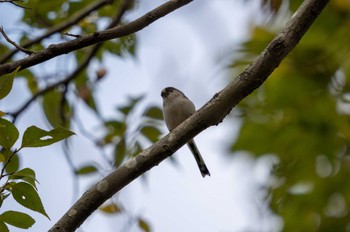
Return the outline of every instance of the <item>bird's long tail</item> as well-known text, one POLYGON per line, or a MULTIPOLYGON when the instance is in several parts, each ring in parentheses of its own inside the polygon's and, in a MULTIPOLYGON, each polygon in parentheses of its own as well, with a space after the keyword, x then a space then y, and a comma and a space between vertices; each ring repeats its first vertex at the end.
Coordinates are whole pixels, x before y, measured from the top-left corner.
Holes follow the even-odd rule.
POLYGON ((201 173, 202 177, 205 177, 206 175, 210 176, 210 173, 199 151, 194 141, 195 140, 190 140, 187 144, 191 151, 196 161, 201 173))

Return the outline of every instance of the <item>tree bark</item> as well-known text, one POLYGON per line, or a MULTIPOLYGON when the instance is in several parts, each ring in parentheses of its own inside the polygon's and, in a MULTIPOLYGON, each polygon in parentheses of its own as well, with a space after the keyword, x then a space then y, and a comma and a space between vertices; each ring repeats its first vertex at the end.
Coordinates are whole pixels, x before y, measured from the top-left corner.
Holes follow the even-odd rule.
POLYGON ((163 4, 139 18, 127 24, 123 25, 113 28, 102 31, 96 32, 90 35, 86 35, 70 41, 57 44, 53 44, 39 52, 38 52, 20 60, 0 65, 0 77, 5 74, 13 72, 16 68, 20 66, 20 70, 39 64, 58 56, 64 54, 66 54, 79 49, 90 46, 97 43, 129 35, 138 31, 148 26, 155 21, 181 7, 193 1, 194 0, 170 0, 163 4))
POLYGON ((284 28, 271 42, 255 61, 242 73, 229 84, 193 115, 172 131, 153 145, 146 149, 136 157, 131 159, 125 164, 100 181, 83 195, 68 211, 50 230, 52 232, 65 231, 63 232, 75 231, 87 218, 92 213, 104 202, 132 181, 144 173, 157 165, 181 147, 189 140, 210 126, 217 125, 228 115, 233 108, 237 104, 262 84, 287 55, 297 44, 330 0, 305 0, 298 10, 287 23, 284 28))

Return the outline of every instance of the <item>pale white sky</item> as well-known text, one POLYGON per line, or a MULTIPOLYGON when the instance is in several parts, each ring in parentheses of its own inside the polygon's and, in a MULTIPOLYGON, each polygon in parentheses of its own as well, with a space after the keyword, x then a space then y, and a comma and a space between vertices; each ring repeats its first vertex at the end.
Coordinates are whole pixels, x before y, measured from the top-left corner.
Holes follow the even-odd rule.
MULTIPOLYGON (((168 159, 148 172, 146 181, 136 180, 120 192, 117 198, 132 216, 140 216, 149 222, 153 232, 188 232, 197 231, 206 232, 279 231, 281 222, 269 212, 267 205, 262 200, 265 194, 260 190, 260 185, 266 182, 269 174, 269 168, 274 158, 263 158, 256 160, 245 154, 227 155, 227 149, 232 139, 236 137, 239 127, 239 120, 231 117, 219 125, 208 129, 196 137, 197 144, 211 173, 211 177, 202 179, 191 153, 184 147, 174 155, 180 164, 176 167, 168 159)), ((133 95, 148 94, 144 104, 152 104, 161 105, 160 90, 165 87, 173 86, 182 90, 199 108, 227 83, 230 74, 225 68, 243 40, 249 36, 249 25, 257 21, 258 9, 257 1, 242 1, 220 0, 200 0, 192 3, 161 19, 138 33, 137 57, 124 59, 108 56, 105 65, 108 70, 108 76, 97 86, 97 98, 102 114, 107 118, 115 117, 115 106, 125 102, 127 96, 133 95)), ((61 152, 60 143, 51 147, 24 150, 22 167, 29 167, 35 170, 40 183, 39 192, 51 221, 36 213, 32 213, 13 202, 6 201, 0 211, 7 209, 29 212, 37 222, 29 231, 47 231, 72 204, 74 191, 71 172, 61 152)), ((104 231, 125 231, 121 228, 129 228, 125 221, 125 216, 113 216, 95 213, 82 226, 83 232, 104 231)), ((98 151, 79 133, 73 139, 72 151, 74 163, 79 166, 92 160, 100 161, 98 151)), ((11 109, 29 96, 24 87, 24 83, 17 80, 10 95, 0 104, 1 110, 11 109)), ((46 128, 47 123, 42 119, 43 115, 37 105, 33 105, 17 123, 21 131, 32 124, 46 128)), ((6 4, 0 4, 1 9, 8 17, 0 17, 0 24, 14 33, 16 32, 16 9, 6 4)), ((165 2, 152 0, 139 2, 138 10, 127 16, 131 20, 165 2)), ((98 122, 81 106, 78 110, 85 115, 80 117, 87 128, 93 131, 98 127, 98 122)), ((62 56, 36 69, 49 71, 56 64, 66 64, 68 57, 62 56)), ((82 178, 81 190, 90 186, 98 179, 82 178)), ((128 231, 136 232, 141 231, 134 225, 128 231)), ((69 64, 68 69, 73 68, 75 64, 69 64)), ((74 196, 83 194, 82 190, 74 196)), ((24 231, 14 229, 10 231, 24 231)))

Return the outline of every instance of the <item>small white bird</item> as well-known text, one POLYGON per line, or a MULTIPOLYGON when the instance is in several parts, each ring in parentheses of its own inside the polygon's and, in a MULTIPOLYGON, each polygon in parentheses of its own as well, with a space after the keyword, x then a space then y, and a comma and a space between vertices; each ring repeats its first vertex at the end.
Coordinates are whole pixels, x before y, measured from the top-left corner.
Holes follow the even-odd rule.
MULTIPOLYGON (((191 100, 186 97, 183 92, 173 87, 168 87, 161 90, 161 95, 163 99, 163 114, 166 125, 169 130, 170 131, 176 127, 189 117, 195 112, 195 107, 191 100)), ((190 139, 187 144, 193 155, 195 159, 200 170, 202 176, 205 177, 206 175, 211 176, 208 169, 193 139, 190 139)))

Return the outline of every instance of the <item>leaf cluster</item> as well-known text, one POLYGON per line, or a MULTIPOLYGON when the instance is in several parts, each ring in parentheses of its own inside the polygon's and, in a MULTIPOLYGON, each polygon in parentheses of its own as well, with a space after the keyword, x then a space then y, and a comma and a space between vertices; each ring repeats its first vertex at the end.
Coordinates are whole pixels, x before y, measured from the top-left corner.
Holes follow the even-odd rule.
MULTIPOLYGON (((21 205, 27 208, 42 214, 49 219, 49 217, 44 208, 42 202, 38 193, 36 184, 38 183, 36 179, 35 171, 29 168, 19 169, 18 157, 20 152, 23 148, 47 146, 67 138, 74 134, 74 133, 61 127, 56 128, 50 131, 46 131, 35 126, 31 126, 26 129, 22 137, 20 148, 13 148, 19 137, 19 131, 13 123, 1 117, 0 118, 0 162, 2 166, 0 173, 0 181, 2 181, 0 188, 0 209, 7 197, 12 196, 15 201, 21 205)), ((0 231, 9 231, 7 224, 23 229, 27 229, 33 225, 35 221, 32 217, 25 213, 10 210, 0 213, 0 231)), ((14 78, 18 69, 13 72, 13 73, 0 77, 0 87, 1 91, 0 100, 6 97, 11 90, 14 78)))
MULTIPOLYGON (((350 188, 347 184, 349 170, 350 123, 349 119, 350 67, 350 49, 348 27, 350 23, 349 5, 343 1, 334 1, 322 14, 297 47, 283 62, 264 85, 240 104, 237 110, 243 121, 239 136, 232 144, 231 151, 238 151, 243 150, 257 156, 273 155, 277 157, 278 162, 272 170, 271 182, 267 185, 271 208, 284 219, 284 231, 346 231, 350 217, 350 188)), ((244 44, 242 57, 241 61, 233 63, 232 67, 237 68, 254 58, 269 41, 275 32, 268 26, 259 26, 252 29, 252 38, 244 44)), ((291 10, 301 1, 290 1, 291 10)))

